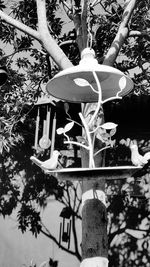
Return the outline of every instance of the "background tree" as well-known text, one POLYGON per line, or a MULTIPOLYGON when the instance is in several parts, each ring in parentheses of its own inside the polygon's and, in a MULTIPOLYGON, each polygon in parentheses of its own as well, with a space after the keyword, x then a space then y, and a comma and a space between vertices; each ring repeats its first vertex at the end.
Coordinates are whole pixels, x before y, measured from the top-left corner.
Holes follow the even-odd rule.
MULTIPOLYGON (((1 121, 1 188, 1 212, 4 216, 11 213, 18 203, 21 203, 21 208, 18 214, 18 221, 23 232, 28 228, 36 235, 41 231, 58 243, 56 239, 44 227, 41 221, 40 214, 36 209, 35 205, 45 206, 47 197, 54 194, 56 199, 68 206, 73 204, 69 202, 69 191, 74 192, 74 196, 78 203, 75 211, 75 206, 71 206, 73 213, 72 218, 82 218, 79 213, 80 201, 77 196, 77 189, 74 184, 60 184, 54 178, 50 179, 34 167, 30 168, 31 164, 29 160, 32 150, 35 123, 33 105, 40 94, 47 81, 57 73, 59 69, 67 68, 79 62, 81 52, 88 42, 87 28, 92 32, 92 45, 100 63, 113 65, 132 77, 135 85, 133 94, 140 95, 148 95, 149 91, 149 19, 149 1, 73 1, 45 1, 31 1, 12 1, 11 5, 5 1, 0 1, 1 33, 1 65, 7 66, 9 77, 8 82, 1 87, 0 113, 1 121), (18 181, 15 175, 22 171, 22 175, 18 181), (64 15, 60 18, 60 8, 64 10, 64 15), (39 182, 42 174, 43 183, 39 182), (68 29, 65 28, 67 20, 68 29), (67 194, 67 202, 64 201, 67 194)), ((110 202, 108 212, 109 222, 110 266, 126 266, 126 259, 131 258, 128 267, 134 264, 142 266, 148 264, 148 240, 149 230, 148 225, 149 221, 148 189, 147 184, 148 180, 146 176, 145 181, 146 198, 141 200, 124 196, 115 196, 110 202), (130 235, 128 229, 138 229, 146 217, 147 219, 140 245, 134 237, 130 235), (119 245, 114 243, 115 237, 124 231, 123 238, 119 245), (122 205, 115 207, 119 200, 122 205), (136 221, 132 218, 133 210, 136 221), (120 253, 124 249, 125 254, 120 253), (140 251, 139 246, 143 247, 140 251)), ((79 245, 76 241, 75 223, 74 230, 75 250, 70 252, 80 260, 79 245)), ((117 136, 116 155, 120 149, 119 136, 117 136)), ((125 155, 129 155, 129 150, 125 148, 125 155)), ((113 193, 117 188, 112 186, 113 193)), ((110 161, 111 153, 108 154, 110 161)))

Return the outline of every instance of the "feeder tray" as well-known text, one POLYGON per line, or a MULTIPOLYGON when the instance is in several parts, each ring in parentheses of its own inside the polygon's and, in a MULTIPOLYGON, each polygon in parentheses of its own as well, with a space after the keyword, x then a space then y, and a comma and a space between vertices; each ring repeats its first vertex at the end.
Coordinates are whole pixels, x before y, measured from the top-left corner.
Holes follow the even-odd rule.
POLYGON ((127 178, 131 176, 142 168, 143 167, 127 166, 116 166, 114 167, 107 167, 87 168, 66 168, 49 171, 46 172, 49 174, 50 174, 54 175, 57 179, 64 180, 76 180, 91 179, 104 178, 107 180, 122 179, 127 178))

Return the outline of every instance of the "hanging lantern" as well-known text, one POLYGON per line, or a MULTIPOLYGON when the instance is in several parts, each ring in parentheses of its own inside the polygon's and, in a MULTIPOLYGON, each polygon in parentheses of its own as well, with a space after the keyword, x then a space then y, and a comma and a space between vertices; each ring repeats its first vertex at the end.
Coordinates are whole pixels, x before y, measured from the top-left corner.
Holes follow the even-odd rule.
POLYGON ((98 100, 98 93, 96 84, 95 80, 93 76, 93 72, 95 72, 98 78, 99 82, 101 86, 102 94, 102 101, 106 101, 108 99, 116 98, 120 98, 130 92, 133 88, 133 83, 131 79, 119 70, 115 68, 109 66, 103 65, 98 64, 98 62, 95 57, 95 53, 93 49, 89 48, 85 48, 81 55, 81 60, 79 65, 68 68, 60 72, 51 79, 47 84, 46 88, 48 93, 53 96, 59 99, 65 100, 65 101, 78 103, 97 102, 98 100))
POLYGON ((71 219, 70 219, 72 214, 72 210, 68 207, 67 207, 63 208, 63 209, 60 214, 60 217, 62 217, 62 222, 60 224, 59 242, 60 245, 62 243, 60 242, 64 242, 68 243, 68 249, 70 248, 70 244, 71 228, 71 219))
POLYGON ((7 72, 6 67, 0 66, 0 87, 1 85, 2 87, 3 83, 4 85, 7 80, 8 76, 7 72))

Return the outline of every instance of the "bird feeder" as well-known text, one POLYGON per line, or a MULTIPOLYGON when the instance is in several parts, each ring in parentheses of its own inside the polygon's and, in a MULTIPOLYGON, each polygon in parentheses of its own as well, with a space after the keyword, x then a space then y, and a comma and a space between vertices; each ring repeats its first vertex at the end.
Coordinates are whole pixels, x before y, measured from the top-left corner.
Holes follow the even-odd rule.
POLYGON ((68 139, 63 143, 75 145, 83 148, 88 151, 88 155, 89 161, 88 168, 80 168, 56 170, 55 173, 58 179, 61 178, 74 179, 78 180, 80 177, 85 178, 90 177, 92 171, 92 177, 120 177, 126 178, 139 169, 139 167, 131 166, 121 166, 100 168, 96 168, 95 163, 95 157, 99 152, 111 146, 104 147, 97 152, 94 151, 95 139, 93 139, 93 135, 98 135, 100 128, 102 133, 108 130, 112 133, 115 132, 116 125, 113 123, 108 123, 92 128, 96 121, 102 104, 113 99, 121 98, 133 89, 133 84, 132 80, 118 69, 104 65, 100 65, 95 57, 95 53, 93 49, 89 48, 85 48, 81 55, 81 60, 78 65, 64 70, 55 75, 47 84, 46 88, 48 93, 56 98, 75 103, 90 103, 96 102, 96 107, 91 116, 90 120, 87 122, 84 117, 85 114, 79 113, 80 120, 85 133, 86 139, 81 142, 70 141, 66 131, 70 130, 74 123, 72 122, 68 123, 64 128, 57 129, 57 134, 62 134, 68 139))
POLYGON ((68 244, 68 249, 70 248, 70 244, 71 228, 71 218, 72 212, 70 208, 68 207, 64 207, 60 214, 61 219, 62 217, 62 222, 60 222, 60 227, 59 240, 59 244, 61 244, 61 242, 69 243, 68 244))
POLYGON ((7 72, 6 67, 2 66, 0 66, 0 86, 4 85, 6 83, 8 76, 7 72))

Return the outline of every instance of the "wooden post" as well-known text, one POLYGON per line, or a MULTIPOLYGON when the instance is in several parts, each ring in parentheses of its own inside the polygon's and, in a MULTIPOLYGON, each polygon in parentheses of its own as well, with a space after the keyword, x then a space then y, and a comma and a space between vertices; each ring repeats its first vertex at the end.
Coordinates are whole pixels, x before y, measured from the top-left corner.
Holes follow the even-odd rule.
POLYGON ((105 188, 105 179, 101 179, 92 180, 92 176, 90 180, 86 181, 86 180, 83 181, 82 204, 83 205, 82 210, 82 258, 81 267, 108 267, 108 252, 107 229, 107 218, 106 205, 105 192, 104 194, 105 188))
MULTIPOLYGON (((82 183, 82 258, 81 267, 108 267, 108 248, 107 227, 107 214, 106 207, 105 184, 105 178, 98 178, 96 179, 91 177, 90 181, 85 179, 82 183)), ((81 149, 82 167, 88 167, 88 154, 86 150, 81 149)), ((102 166, 104 162, 105 153, 101 153, 96 157, 95 162, 96 167, 102 166)), ((100 123, 104 121, 103 111, 102 107, 99 113, 100 123)), ((84 109, 84 117, 89 120, 88 115, 84 109)), ((89 111, 89 107, 87 107, 88 113, 89 111)), ((97 143, 101 146, 100 142, 97 143)))

